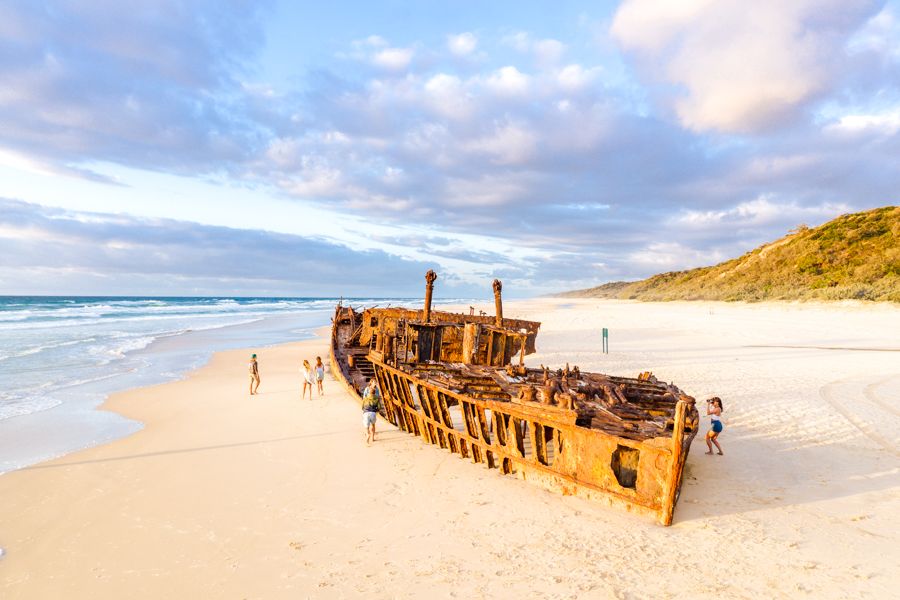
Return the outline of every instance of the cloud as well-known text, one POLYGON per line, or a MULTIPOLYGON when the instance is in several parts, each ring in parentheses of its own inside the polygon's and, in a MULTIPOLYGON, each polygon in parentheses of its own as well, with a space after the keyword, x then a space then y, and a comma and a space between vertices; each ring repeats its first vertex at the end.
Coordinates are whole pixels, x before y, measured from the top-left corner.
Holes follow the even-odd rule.
POLYGON ((551 66, 557 63, 563 56, 567 48, 566 45, 558 40, 550 38, 540 39, 535 39, 532 35, 527 32, 521 31, 505 35, 501 40, 503 44, 513 48, 517 51, 524 54, 529 54, 533 56, 538 65, 545 67, 551 66))
POLYGON ((359 48, 363 47, 380 48, 388 46, 388 42, 382 37, 378 35, 371 35, 366 38, 361 40, 357 40, 353 42, 353 46, 359 48))
POLYGON ((513 48, 519 52, 524 53, 530 51, 533 45, 532 37, 527 32, 521 31, 516 32, 505 35, 502 39, 502 43, 513 48))
POLYGON ((570 64, 559 70, 557 77, 558 83, 561 89, 571 91, 579 91, 594 82, 599 75, 601 69, 598 68, 586 69, 580 64, 570 64))
POLYGON ((848 51, 852 53, 871 52, 893 61, 900 61, 900 20, 896 13, 896 8, 886 4, 880 12, 871 17, 868 21, 848 42, 848 51))
MULTIPOLYGON (((450 178, 445 182, 442 196, 445 198, 446 214, 453 210, 460 213, 455 219, 462 217, 465 222, 480 225, 495 221, 491 207, 499 208, 508 206, 526 193, 527 187, 524 181, 518 182, 505 177, 485 175, 476 179, 464 178, 450 178)), ((455 218, 447 214, 448 218, 455 218)))
POLYGON ((457 120, 471 117, 473 108, 470 96, 463 83, 457 76, 443 73, 438 73, 427 80, 423 88, 428 98, 429 106, 439 115, 457 120))
POLYGON ((900 108, 873 114, 847 114, 840 117, 837 121, 826 126, 826 131, 839 135, 870 134, 892 136, 900 130, 900 108))
POLYGON ((466 146, 467 150, 485 155, 493 162, 500 165, 511 165, 524 163, 533 157, 536 151, 538 136, 526 126, 522 124, 512 123, 497 124, 488 135, 470 141, 466 146))
POLYGON ((802 206, 794 202, 780 202, 764 196, 752 200, 740 203, 728 209, 721 210, 701 211, 687 210, 676 215, 673 220, 676 225, 693 229, 702 229, 711 228, 734 231, 752 227, 759 228, 776 224, 786 229, 809 220, 819 222, 835 215, 850 211, 846 204, 827 204, 819 206, 802 206))
POLYGON ((486 80, 486 86, 497 94, 507 96, 518 96, 523 95, 529 91, 531 77, 526 74, 521 72, 514 66, 504 66, 489 76, 486 80))
POLYGON ((465 32, 459 34, 447 36, 447 46, 451 53, 457 56, 467 56, 472 54, 478 46, 478 40, 476 36, 469 32, 465 32))
MULTIPOLYGON (((630 278, 652 274, 664 247, 650 248, 663 238, 690 250, 675 250, 669 260, 684 267, 701 258, 734 255, 782 235, 800 222, 817 223, 845 211, 892 202, 900 176, 889 164, 898 135, 862 133, 866 140, 880 140, 861 151, 859 141, 839 136, 826 127, 796 128, 759 138, 755 145, 723 142, 649 114, 635 114, 629 101, 601 84, 605 70, 598 65, 574 63, 540 70, 512 64, 462 76, 447 65, 435 64, 431 73, 382 78, 375 74, 362 81, 344 82, 340 91, 320 95, 304 109, 341 144, 327 143, 313 130, 296 139, 299 153, 341 177, 340 186, 316 191, 303 187, 312 176, 301 162, 271 172, 294 197, 363 214, 382 223, 419 223, 440 232, 476 234, 500 247, 523 250, 529 256, 500 267, 476 252, 466 254, 471 262, 458 270, 483 273, 499 268, 515 277, 521 287, 533 275, 544 285, 568 277, 591 284, 601 278, 630 278), (333 98, 353 98, 345 112, 333 98), (865 178, 847 177, 848 172, 870 172, 865 178), (552 277, 543 270, 550 264, 558 265, 552 277)), ((451 258, 430 248, 430 256, 451 258)))
POLYGON ((203 225, 166 219, 143 219, 117 215, 66 211, 0 198, 0 273, 5 273, 0 287, 5 293, 51 291, 65 288, 94 293, 127 294, 192 293, 196 290, 216 294, 301 295, 417 295, 422 274, 429 268, 438 268, 435 263, 409 260, 381 251, 358 251, 325 239, 203 225))
POLYGON ((670 101, 682 125, 697 131, 712 130, 743 133, 764 131, 787 122, 811 103, 821 98, 839 83, 847 58, 845 46, 851 37, 878 9, 881 3, 872 0, 849 3, 839 0, 797 0, 793 2, 765 0, 755 3, 751 11, 740 0, 693 0, 673 3, 662 0, 626 0, 616 13, 610 32, 625 50, 634 54, 651 77, 677 89, 670 101))
POLYGON ((535 43, 534 50, 538 63, 542 65, 552 65, 557 63, 562 57, 565 52, 566 48, 565 44, 555 39, 543 39, 535 43))
POLYGON ((631 253, 628 259, 639 266, 644 272, 658 273, 718 263, 730 257, 719 252, 712 252, 708 250, 700 251, 677 242, 654 242, 639 251, 631 253))
POLYGON ((385 69, 393 71, 401 71, 407 68, 410 64, 414 55, 414 51, 409 48, 386 48, 375 53, 372 58, 372 62, 376 65, 385 69))
POLYGON ((175 1, 122 3, 102 0, 85 5, 57 4, 50 10, 43 4, 23 2, 5 3, 0 10, 4 33, 0 38, 0 79, 15 85, 4 85, 0 95, 0 122, 4 123, 1 145, 5 151, 25 153, 46 163, 55 162, 75 175, 88 174, 80 165, 96 161, 111 161, 138 167, 187 173, 220 170, 243 160, 254 150, 255 125, 242 118, 244 98, 235 92, 241 74, 261 40, 260 16, 266 11, 265 4, 235 4, 227 11, 215 9, 219 3, 199 1, 185 4, 175 1))
MULTIPOLYGON (((611 29, 625 55, 604 39, 596 47, 538 25, 535 32, 439 32, 422 41, 374 35, 344 44, 291 82, 267 80, 258 68, 266 11, 242 3, 228 11, 213 3, 92 4, 80 11, 61 7, 55 17, 21 2, 0 9, 0 76, 22 84, 0 88, 0 163, 42 174, 99 177, 88 170, 99 161, 201 178, 214 171, 224 180, 344 216, 354 214, 382 232, 387 254, 363 257, 329 241, 227 231, 190 224, 100 220, 109 229, 129 232, 108 238, 93 229, 88 236, 64 214, 65 231, 51 228, 54 252, 85 258, 65 267, 46 259, 33 269, 79 268, 145 278, 155 262, 175 278, 200 278, 209 261, 188 272, 170 257, 194 257, 175 241, 151 245, 145 240, 169 228, 199 240, 199 258, 221 242, 227 262, 242 256, 226 242, 229 235, 261 250, 253 255, 273 289, 291 283, 282 273, 312 254, 325 256, 341 277, 377 287, 379 279, 341 266, 358 264, 388 279, 393 264, 405 278, 407 265, 392 254, 422 257, 411 272, 434 261, 458 282, 506 274, 521 289, 544 291, 652 274, 662 264, 681 269, 700 259, 737 255, 807 220, 811 225, 845 211, 898 202, 900 140, 894 15, 870 3, 826 4, 817 12, 809 0, 781 4, 766 0, 751 15, 734 0, 669 2, 625 1, 611 29), (61 242, 63 232, 84 237, 71 248, 61 242), (133 252, 134 270, 117 258, 133 252), (266 251, 287 257, 265 261, 266 251), (87 239, 105 240, 93 250, 87 239)), ((242 275, 214 264, 228 285, 243 285, 242 275)), ((42 251, 20 239, 15 251, 42 251)), ((337 281, 323 272, 321 282, 337 281)))

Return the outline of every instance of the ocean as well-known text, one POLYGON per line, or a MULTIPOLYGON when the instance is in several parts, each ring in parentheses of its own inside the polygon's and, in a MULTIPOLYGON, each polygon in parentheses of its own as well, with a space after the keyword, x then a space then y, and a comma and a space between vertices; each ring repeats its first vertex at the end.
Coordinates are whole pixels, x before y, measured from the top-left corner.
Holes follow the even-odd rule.
MULTIPOLYGON (((95 409, 110 393, 139 386, 152 385, 181 378, 187 372, 203 365, 214 351, 244 347, 260 348, 275 344, 311 338, 315 329, 329 324, 337 298, 123 297, 54 297, 0 296, 0 473, 8 471, 127 435, 139 429, 142 425, 113 413, 95 409)), ((348 299, 354 306, 393 305, 416 306, 420 300, 380 299, 348 299)))

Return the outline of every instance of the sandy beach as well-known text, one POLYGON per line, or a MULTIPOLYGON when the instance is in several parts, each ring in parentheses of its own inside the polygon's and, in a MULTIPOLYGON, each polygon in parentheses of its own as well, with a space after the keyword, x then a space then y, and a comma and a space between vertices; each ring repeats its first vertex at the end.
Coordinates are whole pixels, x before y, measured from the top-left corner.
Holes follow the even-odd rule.
POLYGON ((299 365, 303 358, 327 357, 326 338, 260 349, 261 394, 248 396, 246 366, 250 349, 222 352, 182 381, 115 394, 103 407, 146 424, 141 431, 118 441, 0 476, 0 597, 5 599, 82 598, 697 598, 889 598, 900 589, 900 340, 900 308, 891 305, 811 304, 638 303, 622 301, 540 299, 505 303, 505 316, 543 321, 536 354, 527 357, 528 365, 574 363, 584 369, 632 376, 647 369, 700 399, 717 394, 724 400, 723 456, 707 456, 700 436, 693 444, 672 528, 576 498, 559 496, 442 451, 379 421, 378 442, 367 448, 359 408, 328 374, 325 397, 301 401, 299 365), (601 354, 601 327, 610 329, 610 354, 601 354))

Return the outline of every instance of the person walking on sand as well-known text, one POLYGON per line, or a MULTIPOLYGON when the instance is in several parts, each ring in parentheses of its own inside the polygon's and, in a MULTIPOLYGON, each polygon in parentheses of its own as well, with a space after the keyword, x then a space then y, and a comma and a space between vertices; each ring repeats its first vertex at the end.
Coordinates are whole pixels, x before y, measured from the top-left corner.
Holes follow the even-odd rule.
POLYGON ((324 393, 323 385, 324 377, 324 365, 320 356, 317 356, 316 359, 315 372, 318 394, 321 397, 324 393))
POLYGON ((257 359, 257 355, 255 353, 251 355, 251 359, 249 365, 248 364, 250 383, 250 395, 254 395, 258 392, 258 388, 260 383, 260 378, 257 359))
POLYGON ((305 396, 307 389, 309 389, 309 397, 311 401, 313 399, 314 379, 314 372, 308 360, 304 359, 302 368, 301 370, 303 378, 303 386, 301 399, 306 397, 305 396))
POLYGON ((723 455, 723 451, 717 439, 719 435, 723 430, 723 425, 721 419, 721 415, 723 411, 721 398, 714 397, 707 400, 707 414, 711 420, 711 427, 706 436, 706 443, 708 447, 706 454, 713 454, 713 443, 718 450, 718 455, 723 455))
POLYGON ((372 378, 364 391, 362 403, 363 415, 363 423, 366 430, 366 442, 368 446, 375 441, 375 426, 378 412, 381 407, 381 396, 375 378, 372 378))

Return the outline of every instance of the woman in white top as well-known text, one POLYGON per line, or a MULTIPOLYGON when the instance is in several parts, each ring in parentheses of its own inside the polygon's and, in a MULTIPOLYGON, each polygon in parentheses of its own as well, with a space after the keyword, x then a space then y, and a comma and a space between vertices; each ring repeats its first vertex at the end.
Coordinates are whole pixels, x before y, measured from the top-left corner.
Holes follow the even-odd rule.
POLYGON ((719 435, 723 430, 723 425, 721 419, 721 415, 723 411, 721 398, 715 397, 707 400, 707 416, 710 416, 711 423, 711 427, 706 436, 706 441, 708 448, 707 454, 713 454, 713 443, 718 450, 718 455, 723 455, 723 451, 717 439, 719 435))
POLYGON ((314 387, 314 372, 308 360, 304 360, 301 371, 303 375, 303 387, 301 399, 305 397, 307 387, 309 390, 309 397, 311 401, 314 387))
POLYGON ((324 395, 323 385, 324 375, 324 365, 322 361, 321 357, 317 356, 316 359, 315 372, 316 380, 318 391, 318 395, 320 396, 324 395))

